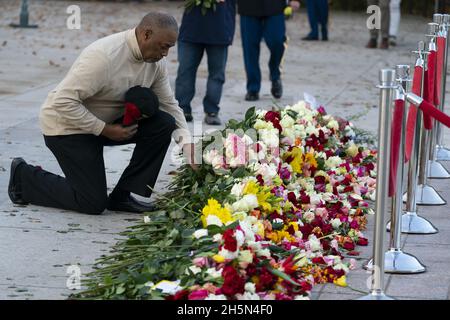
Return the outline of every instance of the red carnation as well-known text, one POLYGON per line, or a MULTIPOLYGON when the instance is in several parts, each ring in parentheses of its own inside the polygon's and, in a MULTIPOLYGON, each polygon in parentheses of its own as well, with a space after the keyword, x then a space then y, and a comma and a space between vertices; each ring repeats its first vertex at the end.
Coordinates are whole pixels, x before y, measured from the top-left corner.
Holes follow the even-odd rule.
POLYGON ((232 229, 227 229, 223 234, 224 244, 224 248, 229 251, 234 252, 237 250, 237 242, 234 236, 234 230, 232 229))
POLYGON ((239 275, 235 268, 231 266, 225 266, 222 272, 222 275, 224 279, 224 282, 221 288, 221 292, 226 295, 231 297, 239 293, 243 294, 245 290, 245 279, 239 275))

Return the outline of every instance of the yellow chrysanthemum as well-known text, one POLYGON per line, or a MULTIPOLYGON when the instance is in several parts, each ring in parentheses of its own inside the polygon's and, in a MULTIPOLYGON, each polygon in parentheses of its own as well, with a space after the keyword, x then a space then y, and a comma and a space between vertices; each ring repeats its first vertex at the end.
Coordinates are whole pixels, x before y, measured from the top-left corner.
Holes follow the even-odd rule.
POLYGON ((225 259, 222 255, 217 254, 213 256, 212 259, 217 263, 222 263, 226 260, 225 259))
POLYGON ((210 215, 214 215, 218 217, 223 224, 225 224, 228 222, 233 221, 231 213, 228 208, 224 208, 218 201, 212 198, 208 200, 208 204, 202 209, 202 215, 201 220, 203 224, 203 227, 207 228, 207 217, 210 215))
POLYGON ((346 277, 345 275, 343 276, 339 277, 341 278, 336 279, 333 281, 335 285, 343 287, 347 287, 346 277))
POLYGON ((316 168, 317 168, 318 164, 314 156, 314 151, 313 149, 305 155, 305 162, 307 162, 312 166, 316 168))
POLYGON ((257 194, 259 191, 259 187, 255 181, 251 180, 249 181, 248 181, 244 188, 243 193, 245 195, 249 194, 253 194, 257 195, 257 194))
POLYGON ((302 173, 303 159, 303 154, 301 149, 297 147, 294 147, 290 152, 286 152, 283 157, 283 160, 285 160, 289 157, 292 157, 293 159, 290 163, 291 166, 293 171, 300 174, 302 173))

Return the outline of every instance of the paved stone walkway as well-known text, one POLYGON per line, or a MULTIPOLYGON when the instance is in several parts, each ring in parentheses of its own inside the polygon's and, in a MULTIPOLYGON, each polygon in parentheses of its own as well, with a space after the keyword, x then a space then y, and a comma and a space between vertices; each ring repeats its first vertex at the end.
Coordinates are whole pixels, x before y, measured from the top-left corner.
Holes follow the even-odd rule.
MULTIPOLYGON (((61 173, 51 152, 45 147, 38 125, 38 110, 47 94, 62 78, 83 47, 99 38, 134 26, 147 11, 158 10, 170 12, 180 21, 182 12, 180 2, 104 3, 69 1, 30 1, 30 22, 39 24, 39 29, 11 29, 8 24, 18 19, 20 0, 2 0, 0 6, 0 272, 0 299, 64 299, 70 292, 66 287, 68 265, 79 265, 83 273, 88 272, 96 258, 108 252, 108 248, 119 238, 118 233, 139 219, 138 215, 106 212, 101 216, 92 216, 34 206, 22 207, 12 205, 7 195, 10 160, 20 155, 33 164, 39 164, 49 171, 61 173), (66 25, 66 7, 76 3, 81 7, 82 30, 67 30, 66 25)), ((299 40, 308 32, 307 16, 303 10, 287 23, 289 45, 284 63, 284 97, 276 103, 281 105, 290 104, 302 98, 305 91, 327 106, 328 113, 348 117, 357 117, 354 121, 357 126, 373 133, 377 130, 378 108, 378 91, 376 87, 379 68, 414 62, 410 52, 423 37, 428 20, 418 17, 403 17, 398 47, 388 51, 363 49, 368 36, 363 13, 331 13, 330 42, 305 43, 299 40)), ((441 231, 436 235, 402 237, 405 251, 416 255, 428 268, 428 272, 420 275, 386 276, 387 293, 401 299, 447 299, 449 292, 450 234, 449 205, 438 207, 424 207, 420 213, 429 218, 441 231)), ((261 56, 264 83, 261 92, 261 100, 256 103, 245 102, 245 77, 239 31, 237 30, 234 45, 230 48, 226 82, 222 102, 221 119, 242 118, 246 109, 254 105, 261 108, 269 107, 272 102, 267 64, 269 51, 263 44, 261 56)), ((131 155, 132 146, 105 148, 108 185, 113 188, 131 155)), ((203 117, 201 103, 206 84, 206 64, 204 60, 198 72, 197 95, 193 102, 196 124, 190 128, 198 134, 211 128, 207 126, 199 127, 203 117)), ((362 294, 348 289, 326 285, 315 288, 314 299, 354 299, 362 294)), ((360 266, 349 276, 349 283, 354 289, 367 291, 366 282, 369 275, 360 266)), ((157 190, 162 191, 170 178, 168 172, 177 168, 168 154, 157 183, 157 190)), ((175 47, 168 56, 172 85, 176 76, 177 58, 175 47)), ((450 199, 449 180, 432 182, 446 199, 450 199)), ((360 265, 371 256, 371 246, 362 250, 360 265)), ((373 218, 371 216, 367 236, 372 240, 373 218)), ((450 143, 450 131, 445 129, 445 140, 450 143)))

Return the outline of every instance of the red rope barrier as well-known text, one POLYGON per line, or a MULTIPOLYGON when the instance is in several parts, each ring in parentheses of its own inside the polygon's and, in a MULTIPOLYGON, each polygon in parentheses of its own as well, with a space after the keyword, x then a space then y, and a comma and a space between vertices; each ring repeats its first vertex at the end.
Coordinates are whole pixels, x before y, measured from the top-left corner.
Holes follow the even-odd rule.
POLYGON ((405 100, 396 100, 392 123, 391 140, 391 151, 389 183, 389 196, 391 197, 395 195, 396 191, 396 181, 397 173, 399 158, 399 153, 401 145, 402 123, 403 117, 405 110, 405 100))
MULTIPOLYGON (((409 161, 411 156, 414 137, 415 133, 415 129, 417 116, 417 107, 411 104, 408 112, 406 130, 405 154, 405 162, 409 161)), ((422 78, 423 68, 419 66, 416 66, 414 71, 412 89, 412 93, 417 94, 415 95, 421 96, 422 78)))
POLYGON ((442 37, 438 37, 437 40, 437 45, 438 47, 436 61, 437 66, 436 71, 436 80, 435 89, 434 102, 435 106, 440 104, 440 100, 442 84, 443 69, 445 62, 446 38, 442 37))
POLYGON ((425 100, 423 100, 422 104, 421 102, 420 108, 425 116, 426 115, 431 118, 433 118, 448 127, 450 127, 450 116, 447 115, 441 111, 432 104, 425 100))
MULTIPOLYGON (((429 69, 424 72, 424 97, 423 95, 424 100, 429 101, 429 96, 430 92, 429 88, 431 84, 429 79, 430 77, 429 69)), ((428 116, 424 114, 423 113, 424 128, 427 130, 431 130, 433 125, 432 119, 428 116)))

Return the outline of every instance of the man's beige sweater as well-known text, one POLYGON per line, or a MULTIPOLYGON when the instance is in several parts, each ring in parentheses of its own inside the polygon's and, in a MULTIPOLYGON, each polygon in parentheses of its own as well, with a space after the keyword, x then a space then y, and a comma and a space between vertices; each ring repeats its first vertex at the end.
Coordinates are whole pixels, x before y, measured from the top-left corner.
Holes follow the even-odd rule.
POLYGON ((100 135, 105 125, 110 124, 124 114, 124 94, 130 88, 137 85, 151 88, 158 97, 160 104, 160 109, 172 115, 175 119, 178 130, 174 136, 178 143, 181 142, 180 138, 184 137, 182 142, 187 142, 189 138, 189 130, 182 111, 179 107, 170 87, 166 62, 166 57, 155 63, 144 63, 135 34, 135 28, 105 37, 94 42, 83 50, 65 77, 54 90, 50 92, 40 111, 40 123, 43 134, 48 136, 78 134, 89 134, 100 135))

